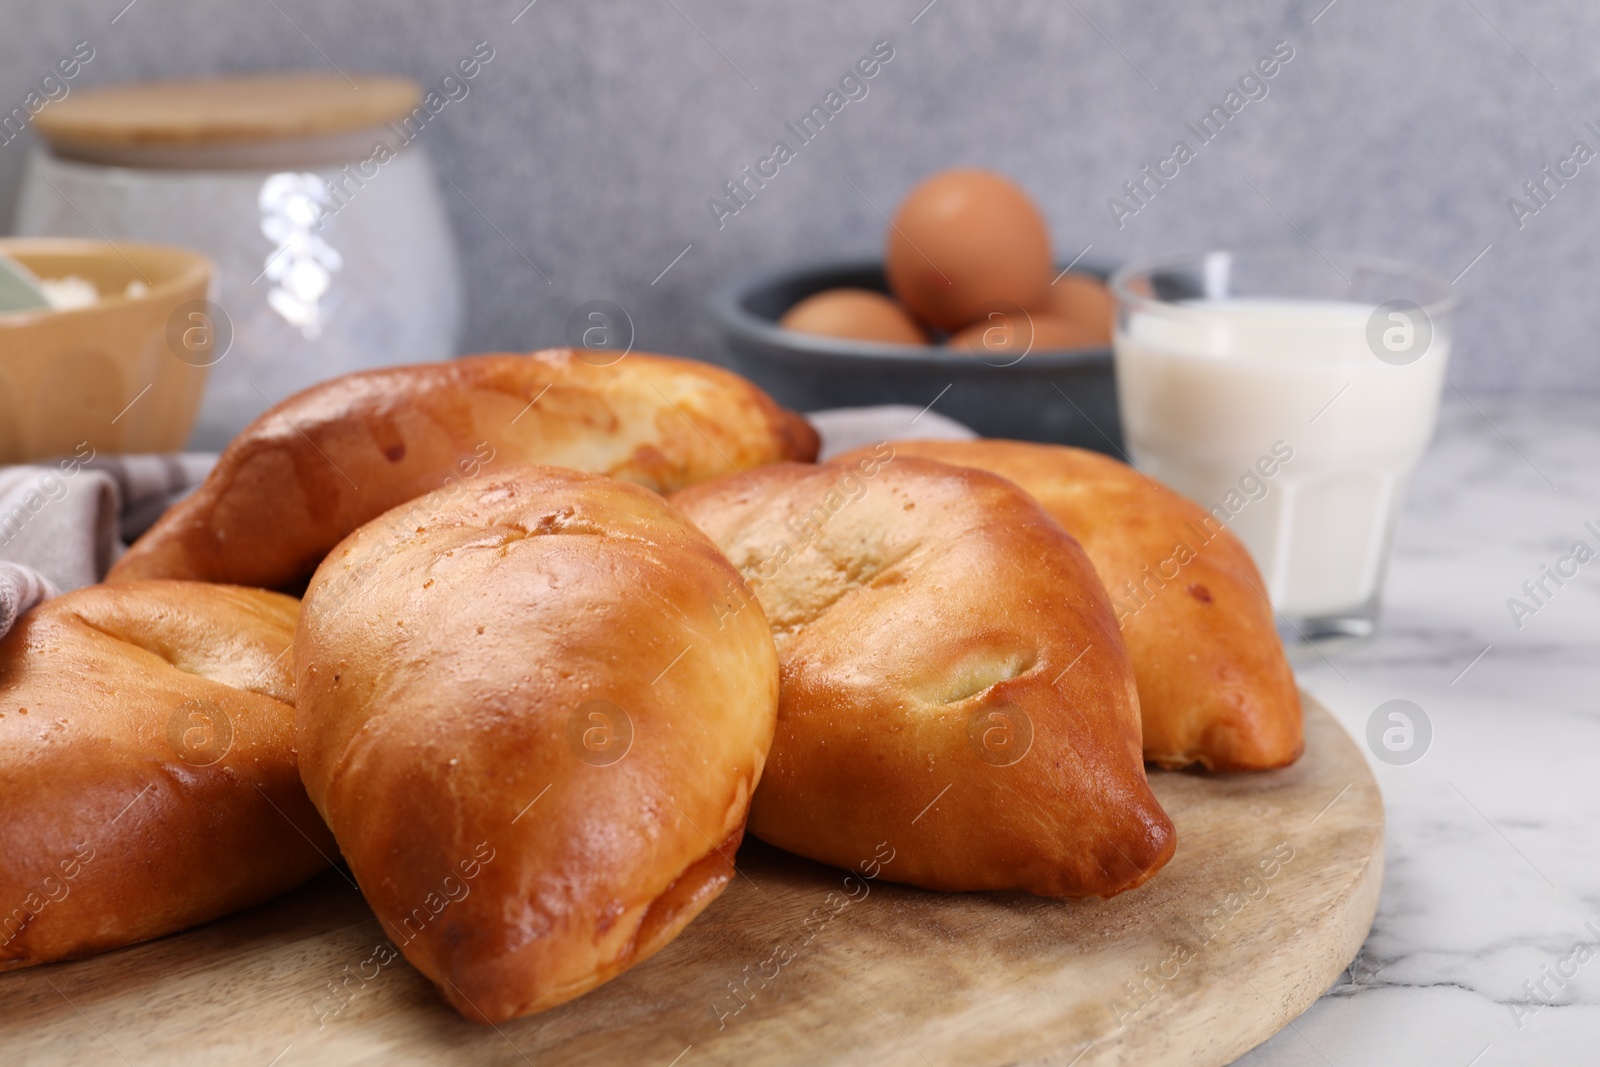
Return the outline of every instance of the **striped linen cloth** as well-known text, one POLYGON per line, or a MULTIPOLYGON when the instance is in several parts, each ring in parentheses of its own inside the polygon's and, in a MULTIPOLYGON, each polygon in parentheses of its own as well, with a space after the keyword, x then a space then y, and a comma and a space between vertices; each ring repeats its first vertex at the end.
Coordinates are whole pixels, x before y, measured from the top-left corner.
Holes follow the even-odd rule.
POLYGON ((129 542, 146 530, 167 507, 202 481, 215 462, 215 455, 198 453, 151 455, 99 456, 85 444, 73 455, 31 464, 0 467, 0 635, 6 633, 19 615, 46 597, 98 582, 129 542))

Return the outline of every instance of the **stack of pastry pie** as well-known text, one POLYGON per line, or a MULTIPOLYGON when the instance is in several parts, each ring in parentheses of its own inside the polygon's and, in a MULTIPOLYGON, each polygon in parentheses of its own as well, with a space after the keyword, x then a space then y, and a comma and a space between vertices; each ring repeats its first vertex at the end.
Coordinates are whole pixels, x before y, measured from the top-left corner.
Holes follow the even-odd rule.
POLYGON ((80 956, 178 930, 282 893, 342 858, 394 944, 468 1018, 495 1022, 571 1000, 654 953, 705 908, 729 881, 744 831, 809 859, 853 868, 889 841, 897 857, 881 876, 937 891, 1020 889, 1055 897, 1112 896, 1152 878, 1178 847, 1172 824, 1147 785, 1145 765, 1257 771, 1293 762, 1302 747, 1299 700, 1252 563, 1240 543, 1205 512, 1119 462, 1073 449, 999 441, 886 443, 816 464, 817 434, 740 377, 700 363, 634 353, 609 367, 557 350, 362 373, 324 383, 280 404, 231 443, 207 481, 128 551, 104 583, 36 607, 0 643, 1 969, 80 956), (1196 528, 1209 532, 1172 577, 1152 573, 1196 528))

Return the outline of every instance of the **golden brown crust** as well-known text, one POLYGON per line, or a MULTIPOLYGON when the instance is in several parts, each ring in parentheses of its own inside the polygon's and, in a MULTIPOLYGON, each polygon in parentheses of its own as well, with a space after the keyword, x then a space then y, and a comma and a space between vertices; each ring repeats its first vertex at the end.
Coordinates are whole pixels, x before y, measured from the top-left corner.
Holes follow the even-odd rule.
POLYGON ((509 464, 544 463, 609 475, 665 492, 720 474, 782 460, 814 460, 818 438, 804 418, 780 408, 758 389, 733 373, 699 362, 633 352, 611 364, 607 353, 552 349, 525 355, 495 354, 350 374, 312 387, 276 405, 231 441, 211 475, 192 495, 169 510, 112 569, 107 581, 163 577, 285 588, 305 579, 332 547, 360 525, 404 502, 509 464))
POLYGON ((1000 440, 896 442, 897 452, 980 468, 1013 480, 1037 498, 1057 521, 1082 544, 1111 594, 1138 680, 1146 759, 1169 768, 1199 763, 1213 770, 1262 770, 1291 764, 1303 751, 1302 717, 1297 686, 1276 632, 1263 581, 1242 542, 1201 507, 1112 458, 1080 449, 1000 440))
POLYGON ((660 497, 637 486, 572 470, 529 466, 484 477, 420 520, 401 507, 360 528, 322 562, 307 592, 296 648, 299 735, 304 779, 388 936, 460 1012, 478 1021, 496 1021, 556 1006, 656 952, 715 897, 726 882, 775 721, 778 679, 774 646, 760 610, 730 616, 725 604, 750 593, 715 546, 660 497))
POLYGON ((289 653, 298 605, 293 599, 265 591, 179 582, 154 581, 84 588, 34 607, 0 643, 0 908, 0 970, 86 955, 169 933, 266 900, 306 880, 329 863, 334 843, 301 786, 294 755, 293 667, 289 653))
POLYGON ((1015 485, 982 472, 899 456, 881 445, 848 464, 777 465, 684 490, 671 498, 723 548, 760 600, 735 608, 747 614, 765 609, 778 645, 783 678, 778 726, 766 775, 752 807, 750 830, 762 839, 805 856, 853 869, 893 852, 880 877, 939 890, 1025 889, 1050 896, 1108 896, 1142 883, 1173 855, 1175 832, 1144 779, 1135 681, 1105 594, 1078 545, 1015 485))

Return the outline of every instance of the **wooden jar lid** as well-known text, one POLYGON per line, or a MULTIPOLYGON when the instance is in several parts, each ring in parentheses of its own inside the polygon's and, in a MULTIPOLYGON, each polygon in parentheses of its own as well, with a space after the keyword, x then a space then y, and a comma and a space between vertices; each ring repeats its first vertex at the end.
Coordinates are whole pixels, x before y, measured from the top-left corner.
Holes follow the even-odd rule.
POLYGON ((118 165, 155 167, 293 165, 353 158, 372 146, 359 138, 412 112, 423 96, 420 86, 411 79, 389 76, 294 73, 134 84, 79 91, 39 112, 34 124, 57 156, 118 165))

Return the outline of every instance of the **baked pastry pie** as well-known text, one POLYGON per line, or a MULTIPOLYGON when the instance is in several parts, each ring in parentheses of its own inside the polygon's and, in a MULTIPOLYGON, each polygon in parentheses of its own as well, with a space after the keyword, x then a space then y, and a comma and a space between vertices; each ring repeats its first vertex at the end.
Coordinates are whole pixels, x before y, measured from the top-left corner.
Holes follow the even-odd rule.
POLYGON ((754 599, 729 598, 727 620, 767 615, 783 669, 780 706, 770 761, 750 815, 751 831, 772 845, 852 870, 887 842, 895 857, 880 877, 937 890, 1023 889, 1049 896, 1109 896, 1141 884, 1174 854, 1175 830, 1145 781, 1134 677, 1107 598, 1082 550, 1031 498, 1006 480, 972 469, 898 456, 884 445, 847 463, 776 465, 692 487, 670 498, 722 547, 754 592, 754 599))
POLYGON ((896 452, 979 468, 1008 478, 1029 492, 1083 546, 1112 598, 1138 681, 1145 759, 1167 768, 1198 764, 1217 771, 1261 770, 1291 764, 1303 751, 1302 714, 1297 687, 1275 627, 1264 584, 1244 544, 1211 513, 1124 463, 1083 449, 1000 440, 938 441, 895 442, 896 452))
POLYGON ((337 857, 332 838, 307 798, 295 764, 292 643, 298 603, 290 597, 260 590, 180 582, 154 581, 82 588, 35 606, 0 641, 0 903, 0 970, 87 955, 170 933, 267 900, 307 880, 337 857))
POLYGON ((749 597, 737 572, 707 538, 655 493, 625 482, 565 469, 521 466, 483 477, 424 518, 398 508, 361 527, 322 562, 308 589, 296 643, 298 733, 304 782, 387 935, 463 1015, 489 1023, 549 1008, 581 994, 656 952, 717 896, 728 880, 773 731, 779 689, 775 648, 759 608, 730 616, 719 609, 729 596, 749 597))
POLYGON ((760 390, 735 374, 701 362, 631 352, 612 363, 612 354, 553 348, 528 355, 495 354, 350 374, 312 387, 274 406, 229 443, 208 479, 190 496, 173 507, 113 566, 108 582, 160 576, 293 590, 348 533, 398 504, 430 494, 454 494, 485 471, 516 463, 544 463, 609 475, 666 492, 718 475, 781 460, 812 460, 818 437, 802 417, 778 407, 760 390))

